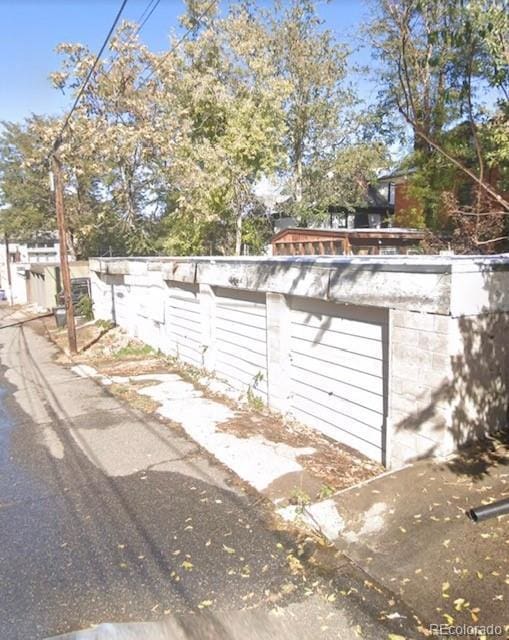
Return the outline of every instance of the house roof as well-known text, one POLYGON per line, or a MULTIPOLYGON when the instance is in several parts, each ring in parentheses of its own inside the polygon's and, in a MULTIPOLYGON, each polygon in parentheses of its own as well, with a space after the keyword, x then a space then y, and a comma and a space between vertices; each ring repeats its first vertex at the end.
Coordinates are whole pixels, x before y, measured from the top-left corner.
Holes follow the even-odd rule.
POLYGON ((389 203, 388 198, 382 193, 380 191, 376 185, 370 184, 366 188, 365 194, 362 202, 358 206, 350 207, 339 205, 333 205, 328 209, 332 212, 344 212, 359 213, 363 212, 368 213, 375 213, 384 214, 394 209, 393 205, 389 203))
POLYGON ((416 172, 417 169, 414 166, 409 168, 400 168, 393 171, 387 174, 383 175, 378 178, 379 183, 383 184, 392 182, 393 183, 404 182, 408 176, 416 172))

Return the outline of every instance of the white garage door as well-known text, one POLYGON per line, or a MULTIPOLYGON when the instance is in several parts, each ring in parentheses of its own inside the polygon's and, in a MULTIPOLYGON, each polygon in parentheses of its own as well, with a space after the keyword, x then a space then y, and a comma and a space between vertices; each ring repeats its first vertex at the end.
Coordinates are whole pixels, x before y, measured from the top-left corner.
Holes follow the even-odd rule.
POLYGON ((168 335, 168 349, 169 353, 190 364, 199 367, 203 366, 203 352, 200 309, 197 286, 193 285, 176 285, 168 287, 167 296, 166 319, 168 335))
POLYGON ((292 413, 300 421, 380 462, 384 462, 384 435, 386 408, 386 339, 387 317, 383 310, 312 301, 301 298, 293 298, 291 316, 291 377, 292 413))
POLYGON ((266 307, 264 294, 228 290, 217 288, 216 295, 216 374, 230 383, 233 387, 243 391, 250 389, 265 402, 267 401, 267 363, 266 340, 266 307))

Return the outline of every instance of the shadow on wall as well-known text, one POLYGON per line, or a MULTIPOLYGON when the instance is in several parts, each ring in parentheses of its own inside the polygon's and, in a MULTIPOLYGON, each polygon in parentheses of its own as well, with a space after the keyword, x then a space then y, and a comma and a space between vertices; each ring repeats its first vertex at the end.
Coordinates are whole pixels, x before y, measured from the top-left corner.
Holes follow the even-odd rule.
MULTIPOLYGON (((447 464, 453 471, 479 478, 488 473, 491 466, 504 460, 504 456, 496 448, 489 434, 496 434, 503 444, 509 442, 509 312, 490 313, 486 312, 479 315, 457 318, 456 337, 458 348, 456 353, 450 356, 450 376, 428 396, 426 406, 395 425, 396 432, 410 431, 418 432, 425 423, 433 422, 438 442, 418 458, 426 458, 438 452, 439 442, 443 438, 451 440, 454 447, 461 449, 458 458, 447 464), (468 454, 465 445, 480 441, 474 447, 478 454, 483 454, 480 459, 468 454)), ((493 302, 490 284, 490 273, 487 269, 484 274, 484 287, 493 302)))

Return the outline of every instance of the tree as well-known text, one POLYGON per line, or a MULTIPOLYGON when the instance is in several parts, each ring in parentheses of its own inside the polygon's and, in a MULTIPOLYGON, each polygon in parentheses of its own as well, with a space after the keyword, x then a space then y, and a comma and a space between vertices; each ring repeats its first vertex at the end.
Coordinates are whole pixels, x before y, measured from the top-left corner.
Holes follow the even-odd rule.
MULTIPOLYGON (((489 160, 486 142, 493 130, 493 122, 476 98, 484 85, 503 85, 505 75, 495 71, 494 50, 501 51, 499 33, 493 40, 498 44, 492 46, 486 36, 488 30, 498 30, 503 20, 494 28, 490 22, 483 31, 479 21, 482 11, 475 4, 454 0, 438 3, 431 0, 381 0, 369 30, 381 65, 382 101, 387 108, 394 107, 412 129, 414 144, 411 162, 417 170, 410 180, 410 187, 420 198, 428 225, 434 228, 441 227, 447 217, 444 212, 451 213, 447 225, 458 224, 457 212, 462 211, 479 216, 474 227, 474 236, 487 226, 480 224, 480 216, 486 213, 496 216, 509 209, 509 205, 498 184, 487 175, 486 165, 489 160), (460 199, 465 184, 471 188, 472 196, 467 207, 460 199)), ((477 235, 471 242, 479 245, 493 240, 477 235)), ((494 2, 499 19, 501 2, 494 2)), ((470 231, 472 225, 462 225, 470 231)), ((478 0, 480 5, 491 4, 478 0)), ((493 218, 493 227, 499 223, 493 218)))
POLYGON ((211 19, 178 56, 164 59, 163 64, 157 62, 157 88, 166 109, 177 115, 177 140, 172 150, 172 160, 161 168, 170 187, 166 226, 169 236, 164 248, 170 251, 175 248, 194 253, 209 252, 212 247, 220 252, 240 254, 241 249, 243 220, 254 213, 257 204, 253 189, 256 182, 264 173, 274 171, 282 159, 282 134, 284 122, 278 83, 267 72, 267 61, 259 42, 253 38, 253 30, 248 28, 249 16, 244 7, 238 7, 222 19, 211 19), (175 76, 172 83, 167 82, 168 74, 175 76))
MULTIPOLYGON (((160 145, 165 142, 164 133, 172 125, 169 121, 161 128, 161 110, 149 84, 144 81, 144 76, 155 58, 139 41, 135 33, 136 25, 124 22, 110 42, 110 60, 100 61, 73 116, 61 146, 61 154, 66 172, 66 185, 76 196, 79 224, 75 224, 75 233, 80 234, 98 227, 122 238, 121 243, 130 254, 144 254, 154 252, 152 231, 164 205, 164 186, 161 182, 155 161, 160 145)), ((64 57, 61 71, 52 74, 53 85, 62 90, 70 90, 74 95, 80 89, 95 56, 83 45, 63 43, 57 49, 64 57)), ((97 246, 97 238, 93 238, 92 245, 97 246)))
POLYGON ((36 234, 52 231, 56 226, 53 201, 49 180, 49 166, 47 158, 48 141, 57 124, 53 119, 33 116, 22 123, 4 122, 0 140, 0 202, 2 206, 0 214, 2 230, 8 235, 18 238, 28 238, 36 234))
POLYGON ((265 27, 272 58, 271 65, 278 77, 287 84, 284 104, 286 127, 285 144, 290 175, 290 189, 293 196, 287 203, 293 214, 310 221, 324 219, 330 205, 354 206, 360 203, 365 195, 366 184, 375 178, 376 170, 385 164, 387 157, 386 148, 380 136, 374 135, 373 120, 350 87, 348 61, 351 50, 327 29, 317 15, 315 3, 310 0, 294 0, 287 5, 277 4, 272 12, 261 13, 259 19, 265 27))

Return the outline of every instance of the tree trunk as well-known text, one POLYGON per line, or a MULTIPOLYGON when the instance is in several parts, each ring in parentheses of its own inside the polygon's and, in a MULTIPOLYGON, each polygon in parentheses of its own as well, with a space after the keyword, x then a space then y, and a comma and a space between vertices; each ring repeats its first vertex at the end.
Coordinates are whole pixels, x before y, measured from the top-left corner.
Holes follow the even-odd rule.
POLYGON ((302 203, 303 193, 302 179, 303 175, 302 159, 300 155, 296 158, 295 169, 295 199, 296 203, 302 203))
POLYGON ((235 256, 241 256, 242 240, 242 213, 239 211, 236 218, 236 224, 235 247, 235 256))

